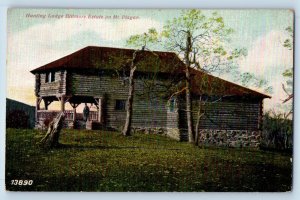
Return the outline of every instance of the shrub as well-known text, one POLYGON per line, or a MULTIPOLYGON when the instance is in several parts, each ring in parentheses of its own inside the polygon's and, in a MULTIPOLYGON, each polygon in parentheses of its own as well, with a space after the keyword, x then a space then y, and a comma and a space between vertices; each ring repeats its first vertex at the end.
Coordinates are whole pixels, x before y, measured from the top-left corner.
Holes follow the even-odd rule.
POLYGON ((293 122, 292 120, 287 118, 284 114, 280 113, 278 114, 274 112, 273 113, 269 112, 267 112, 264 116, 263 130, 261 146, 263 148, 269 148, 273 149, 280 150, 292 149, 293 143, 292 139, 293 131, 293 122))
POLYGON ((24 112, 26 111, 20 110, 13 110, 9 112, 8 112, 6 116, 6 124, 7 128, 29 128, 29 116, 24 112))

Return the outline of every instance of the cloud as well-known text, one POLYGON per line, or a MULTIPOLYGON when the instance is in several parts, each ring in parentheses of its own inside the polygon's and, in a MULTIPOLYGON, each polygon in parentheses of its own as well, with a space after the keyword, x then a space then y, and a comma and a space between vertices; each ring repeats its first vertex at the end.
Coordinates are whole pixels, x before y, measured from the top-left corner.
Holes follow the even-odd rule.
MULTIPOLYGON (((248 50, 248 56, 239 63, 240 68, 242 72, 251 72, 258 76, 263 78, 268 81, 273 88, 272 99, 266 99, 264 104, 265 110, 273 109, 280 110, 282 107, 282 100, 286 98, 286 94, 284 92, 282 88, 282 83, 285 83, 285 79, 283 78, 282 73, 287 69, 293 67, 293 52, 284 47, 283 46, 284 40, 290 37, 283 31, 277 31, 275 30, 268 33, 263 36, 256 39, 252 45, 248 50)), ((258 90, 260 88, 252 88, 258 90)))
MULTIPOLYGON (((34 105, 34 77, 29 71, 35 68, 62 57, 88 45, 111 46, 118 46, 124 44, 125 39, 134 34, 140 34, 144 32, 149 28, 154 27, 160 31, 163 23, 149 18, 142 18, 134 20, 116 20, 84 19, 62 19, 58 20, 47 23, 35 25, 18 33, 9 32, 8 39, 7 74, 7 93, 8 97, 22 101, 34 105)), ((242 72, 251 72, 266 79, 273 88, 272 100, 265 100, 264 109, 270 109, 278 106, 285 97, 285 93, 282 89, 281 84, 285 82, 282 76, 282 72, 293 65, 293 53, 282 45, 284 40, 289 36, 283 31, 274 30, 262 36, 257 38, 248 49, 248 56, 240 61, 239 65, 242 72)))
POLYGON ((288 34, 283 31, 276 31, 274 30, 255 40, 252 45, 248 50, 248 56, 239 63, 242 71, 254 72, 258 75, 264 75, 271 70, 286 69, 292 66, 293 62, 293 56, 292 51, 288 50, 287 48, 283 47, 284 40, 288 38, 288 34))
MULTIPOLYGON (((140 34, 146 31, 150 28, 154 27, 159 30, 162 28, 162 24, 155 20, 148 18, 141 18, 133 20, 115 20, 93 19, 73 19, 63 18, 58 20, 32 26, 27 29, 16 33, 10 32, 8 36, 7 79, 8 97, 26 101, 30 99, 17 92, 9 91, 18 88, 25 91, 34 90, 34 77, 29 71, 35 68, 62 57, 88 45, 99 45, 106 46, 123 44, 125 39, 134 34, 140 34)), ((35 105, 31 100, 30 104, 35 105)))

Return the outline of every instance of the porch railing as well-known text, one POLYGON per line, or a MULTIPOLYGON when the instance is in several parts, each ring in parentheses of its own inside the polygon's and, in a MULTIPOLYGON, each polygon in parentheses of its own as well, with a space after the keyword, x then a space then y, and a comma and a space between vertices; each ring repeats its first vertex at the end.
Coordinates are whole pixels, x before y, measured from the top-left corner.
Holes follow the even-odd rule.
MULTIPOLYGON (((38 110, 37 113, 37 122, 43 122, 46 120, 51 121, 62 111, 56 110, 38 110)), ((66 110, 64 111, 65 117, 65 121, 73 121, 74 119, 74 111, 72 110, 66 110)), ((98 112, 96 111, 90 111, 89 116, 89 121, 98 121, 98 112)), ((83 114, 81 113, 76 113, 76 120, 82 120, 83 118, 83 114)))

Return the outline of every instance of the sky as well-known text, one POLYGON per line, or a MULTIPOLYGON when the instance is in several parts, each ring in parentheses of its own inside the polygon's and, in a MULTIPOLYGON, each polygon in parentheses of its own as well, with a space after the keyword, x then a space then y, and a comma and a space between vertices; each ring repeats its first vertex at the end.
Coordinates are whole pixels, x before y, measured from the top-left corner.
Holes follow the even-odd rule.
MULTIPOLYGON (((155 27, 159 32, 167 21, 181 15, 181 10, 169 9, 165 10, 153 9, 155 10, 127 9, 111 10, 89 9, 10 9, 8 12, 7 76, 7 97, 13 99, 35 106, 34 83, 34 75, 29 72, 31 70, 67 55, 87 46, 93 46, 128 47, 125 42, 131 35, 144 33, 150 28, 155 27)), ((269 94, 273 98, 264 100, 264 111, 274 109, 277 111, 285 111, 289 105, 282 105, 282 101, 287 96, 282 89, 281 83, 285 83, 282 74, 285 70, 293 66, 293 51, 289 50, 283 46, 284 39, 288 38, 288 34, 285 30, 286 27, 293 26, 293 13, 289 10, 264 10, 260 9, 246 10, 218 10, 217 11, 223 18, 226 25, 234 30, 231 39, 232 48, 246 48, 249 54, 238 61, 240 72, 250 72, 268 81, 269 85, 273 87, 273 92, 269 94)), ((206 15, 210 15, 214 10, 201 10, 206 15)), ((230 74, 222 77, 232 82, 230 74)), ((259 88, 251 88, 259 91, 259 88)))

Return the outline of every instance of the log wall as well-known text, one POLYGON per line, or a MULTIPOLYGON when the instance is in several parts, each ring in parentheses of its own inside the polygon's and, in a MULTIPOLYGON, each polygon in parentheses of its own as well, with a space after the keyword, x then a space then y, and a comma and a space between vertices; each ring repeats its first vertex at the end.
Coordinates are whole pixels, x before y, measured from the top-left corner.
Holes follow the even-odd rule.
MULTIPOLYGON (((127 100, 128 94, 128 79, 118 78, 119 77, 113 78, 109 76, 89 75, 84 75, 77 73, 68 73, 68 82, 67 84, 69 89, 67 93, 78 96, 82 96, 103 97, 104 104, 103 106, 104 122, 107 126, 121 129, 124 124, 126 115, 126 110, 116 110, 116 100, 127 100)), ((138 79, 135 82, 135 93, 133 103, 133 110, 132 127, 167 127, 167 99, 157 97, 157 91, 164 90, 163 81, 156 80, 159 84, 154 89, 156 92, 151 92, 146 86, 145 81, 138 79)))
POLYGON ((64 70, 60 70, 62 71, 55 71, 55 81, 53 82, 46 82, 46 73, 41 73, 39 76, 39 81, 36 81, 36 95, 41 97, 48 96, 53 96, 62 95, 66 94, 66 71, 64 70))
MULTIPOLYGON (((37 91, 39 96, 48 96, 61 94, 65 94, 71 96, 83 96, 99 98, 103 97, 103 114, 104 124, 109 127, 121 129, 125 122, 126 110, 116 110, 116 100, 127 100, 128 86, 128 78, 114 77, 104 74, 85 74, 78 72, 67 72, 63 70, 55 72, 55 82, 46 83, 46 73, 39 75, 36 84, 41 86, 37 91)), ((151 91, 146 80, 137 78, 135 81, 135 92, 133 104, 133 114, 132 127, 155 128, 165 128, 174 129, 178 128, 184 133, 187 127, 186 118, 185 103, 184 99, 177 99, 175 112, 169 112, 168 99, 166 93, 165 81, 162 79, 156 79, 154 88, 153 86, 151 91), (164 92, 165 97, 161 96, 164 92)), ((202 130, 257 130, 261 129, 262 100, 245 100, 237 99, 232 101, 228 100, 213 102, 203 102, 201 106, 202 108, 201 113, 205 113, 201 119, 199 128, 202 130)), ((194 126, 196 123, 198 106, 198 102, 195 98, 193 101, 193 114, 194 126)))
MULTIPOLYGON (((260 122, 262 113, 261 106, 261 100, 252 101, 244 100, 227 101, 220 101, 212 103, 210 102, 201 102, 201 113, 205 113, 200 119, 200 124, 199 128, 203 130, 203 129, 226 130, 260 130, 260 122)), ((197 100, 193 100, 193 121, 195 126, 196 124, 198 113, 197 114, 199 104, 197 100)), ((180 108, 180 121, 184 122, 186 121, 185 102, 186 101, 182 101, 180 108)), ((183 129, 187 129, 186 123, 180 123, 180 127, 183 129)))

